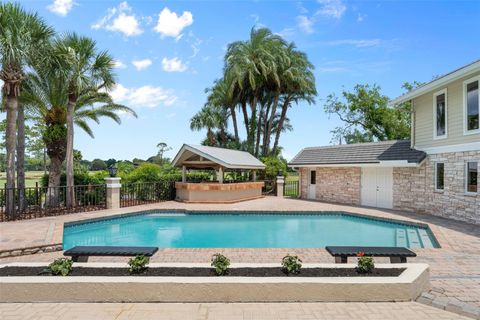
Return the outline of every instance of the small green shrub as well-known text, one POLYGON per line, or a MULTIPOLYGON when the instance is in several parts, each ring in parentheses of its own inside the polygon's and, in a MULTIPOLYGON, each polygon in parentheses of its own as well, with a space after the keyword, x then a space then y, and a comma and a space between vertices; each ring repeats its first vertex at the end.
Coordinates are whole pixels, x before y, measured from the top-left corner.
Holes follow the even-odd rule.
POLYGON ((215 273, 219 276, 224 275, 228 272, 228 268, 230 265, 230 260, 225 256, 221 254, 217 253, 212 256, 211 261, 211 266, 215 268, 214 269, 215 273))
POLYGON ((282 269, 284 273, 289 274, 296 274, 300 273, 300 270, 302 266, 301 262, 303 261, 297 257, 299 256, 295 256, 287 255, 282 260, 282 269))
POLYGON ((64 258, 60 258, 55 260, 49 265, 47 270, 53 275, 57 275, 66 276, 70 274, 72 270, 72 266, 73 262, 71 259, 64 258))
POLYGON ((149 257, 143 256, 145 255, 138 255, 128 261, 128 265, 130 266, 129 271, 130 273, 134 273, 136 274, 144 272, 148 267, 146 266, 149 262, 149 257))
POLYGON ((359 273, 371 273, 373 270, 375 266, 374 267, 374 262, 372 257, 365 256, 365 252, 359 252, 357 253, 358 261, 356 271, 359 273))

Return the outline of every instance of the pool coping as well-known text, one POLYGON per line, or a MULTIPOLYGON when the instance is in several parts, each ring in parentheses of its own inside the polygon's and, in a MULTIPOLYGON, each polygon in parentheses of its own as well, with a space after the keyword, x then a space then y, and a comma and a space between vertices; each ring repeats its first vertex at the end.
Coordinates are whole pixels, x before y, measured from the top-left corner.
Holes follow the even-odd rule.
MULTIPOLYGON (((407 268, 399 277, 228 277, 143 277, 139 276, 129 277, 40 277, 36 276, 18 277, 0 277, 0 301, 5 302, 156 302, 255 302, 263 301, 274 302, 287 301, 291 302, 338 301, 410 301, 416 299, 421 293, 429 288, 430 269, 428 265, 423 263, 408 263, 404 264, 377 264, 375 268, 407 268)), ((75 263, 74 267, 126 267, 126 263, 75 263)), ((198 263, 151 263, 150 267, 172 266, 195 267, 205 267, 210 265, 198 263)), ((354 268, 353 264, 338 265, 334 264, 304 264, 304 268, 314 267, 333 268, 354 268)), ((272 263, 264 264, 258 263, 252 264, 232 264, 232 267, 251 267, 280 266, 272 263)), ((11 266, 46 266, 46 263, 10 263, 0 267, 11 266)))

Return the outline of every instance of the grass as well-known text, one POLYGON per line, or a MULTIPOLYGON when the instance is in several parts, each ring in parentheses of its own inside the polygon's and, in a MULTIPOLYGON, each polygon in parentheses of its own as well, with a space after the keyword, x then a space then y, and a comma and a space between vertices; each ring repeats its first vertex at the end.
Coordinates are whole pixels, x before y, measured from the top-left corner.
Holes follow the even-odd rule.
MULTIPOLYGON (((40 181, 45 172, 41 171, 27 171, 25 174, 26 178, 25 181, 26 187, 35 187, 37 181, 40 185, 40 181)), ((0 188, 4 188, 6 181, 6 173, 4 172, 0 172, 0 188)))

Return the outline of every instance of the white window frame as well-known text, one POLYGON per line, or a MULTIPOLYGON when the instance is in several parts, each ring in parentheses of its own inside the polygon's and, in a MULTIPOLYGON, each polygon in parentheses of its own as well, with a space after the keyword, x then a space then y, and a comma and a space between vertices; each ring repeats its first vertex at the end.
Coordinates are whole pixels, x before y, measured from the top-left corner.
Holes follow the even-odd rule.
POLYGON ((479 75, 472 78, 468 79, 463 82, 463 121, 464 135, 479 134, 480 132, 480 127, 479 125, 479 129, 469 130, 467 130, 467 85, 473 82, 478 81, 479 83, 478 96, 479 94, 479 118, 480 116, 480 75, 479 75))
POLYGON ((478 182, 480 165, 480 161, 475 160, 471 159, 473 160, 468 160, 465 162, 464 171, 464 186, 465 194, 470 195, 476 195, 479 193, 479 189, 478 182), (468 191, 468 163, 472 163, 470 162, 476 162, 477 164, 477 192, 474 192, 468 191))
POLYGON ((443 192, 445 188, 445 162, 439 161, 434 163, 434 188, 436 192, 443 192), (438 189, 437 186, 437 165, 439 164, 443 164, 444 169, 443 176, 443 189, 438 189))
POLYGON ((447 88, 444 89, 434 93, 433 96, 433 139, 435 140, 446 139, 448 136, 448 101, 447 88), (440 136, 437 135, 437 97, 441 95, 444 94, 445 96, 445 134, 440 136))

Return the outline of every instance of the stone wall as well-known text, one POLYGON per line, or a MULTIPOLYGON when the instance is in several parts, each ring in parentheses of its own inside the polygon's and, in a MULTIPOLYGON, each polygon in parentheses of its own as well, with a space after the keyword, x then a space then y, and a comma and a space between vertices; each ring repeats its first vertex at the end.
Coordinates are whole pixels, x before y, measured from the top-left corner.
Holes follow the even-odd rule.
POLYGON ((465 163, 471 159, 480 163, 480 151, 446 153, 429 155, 422 166, 419 168, 394 168, 393 173, 394 184, 393 197, 393 201, 394 209, 409 211, 413 211, 419 213, 427 213, 444 217, 473 223, 480 224, 480 194, 473 195, 465 194, 465 163), (444 191, 436 191, 434 184, 434 164, 439 161, 445 163, 445 168, 444 191))
MULTIPOLYGON (((316 169, 316 200, 346 204, 356 205, 360 205, 360 189, 361 169, 358 167, 321 167, 316 169)), ((300 171, 300 178, 301 198, 306 199, 308 198, 309 173, 309 168, 302 168, 300 171)))

